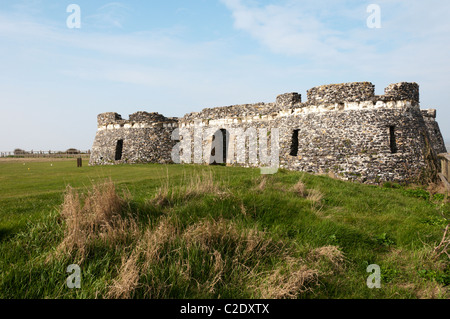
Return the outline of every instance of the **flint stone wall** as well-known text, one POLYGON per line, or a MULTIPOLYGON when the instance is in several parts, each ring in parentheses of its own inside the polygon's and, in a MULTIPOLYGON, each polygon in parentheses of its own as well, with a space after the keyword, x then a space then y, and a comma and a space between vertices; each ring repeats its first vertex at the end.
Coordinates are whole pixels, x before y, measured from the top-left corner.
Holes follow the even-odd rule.
POLYGON ((177 127, 177 119, 171 118, 167 118, 157 113, 138 112, 130 115, 129 120, 124 120, 118 113, 106 113, 98 115, 98 129, 93 146, 89 163, 91 165, 106 165, 130 163, 159 163, 163 164, 171 162, 171 151, 176 142, 171 140, 172 131, 177 127), (123 141, 121 156, 121 160, 116 160, 116 153, 118 141, 123 141))
MULTIPOLYGON (((194 133, 199 138, 208 128, 214 132, 224 128, 231 136, 227 136, 227 146, 235 151, 232 155, 228 152, 228 163, 252 167, 271 166, 249 161, 248 143, 244 150, 246 163, 236 163, 238 153, 243 151, 237 145, 237 136, 232 135, 234 129, 255 129, 265 128, 269 135, 267 142, 270 156, 271 148, 270 134, 275 129, 279 129, 280 154, 280 167, 292 170, 304 171, 314 173, 323 173, 332 172, 346 180, 357 180, 361 182, 376 183, 382 181, 400 181, 413 180, 430 166, 425 157, 427 132, 426 126, 419 110, 413 107, 395 109, 382 109, 352 110, 297 114, 292 116, 281 117, 270 121, 259 120, 247 121, 239 123, 227 123, 211 126, 192 123, 185 126, 193 140, 194 133), (296 156, 291 155, 294 131, 298 131, 298 151, 296 156), (392 152, 390 141, 390 127, 394 128, 396 144, 396 152, 392 152)), ((212 148, 210 139, 203 142, 202 149, 194 149, 193 143, 191 151, 192 157, 187 162, 195 162, 195 157, 199 159, 198 151, 203 152, 203 163, 209 163, 210 157, 208 150, 212 148)), ((259 144, 256 142, 257 148, 255 153, 259 155, 259 144)), ((256 135, 261 136, 257 130, 256 135)))
POLYGON ((443 137, 441 133, 440 128, 436 120, 435 121, 436 115, 436 109, 430 109, 428 110, 421 110, 424 119, 430 138, 430 140, 436 154, 446 153, 447 151, 443 137))
POLYGON ((90 164, 114 164, 113 155, 117 139, 124 139, 124 158, 121 162, 134 163, 141 162, 172 163, 171 151, 178 142, 189 141, 190 151, 182 150, 182 162, 210 164, 215 151, 213 136, 215 132, 217 137, 226 136, 227 165, 262 167, 258 142, 255 150, 249 150, 249 145, 242 144, 242 134, 252 132, 255 141, 259 141, 258 129, 266 129, 269 155, 271 151, 272 130, 279 132, 279 163, 281 168, 318 173, 332 172, 344 179, 372 183, 387 181, 412 181, 426 174, 434 174, 438 164, 436 154, 446 150, 433 110, 420 110, 418 84, 402 82, 390 85, 385 90, 385 95, 374 95, 374 85, 368 82, 319 86, 307 91, 307 102, 301 102, 301 95, 295 92, 279 95, 274 103, 260 103, 211 108, 206 108, 199 112, 190 113, 179 119, 165 117, 156 113, 138 112, 130 116, 130 120, 124 120, 116 113, 100 114, 98 118, 99 129, 94 145, 90 164), (293 156, 294 135, 298 135, 298 152, 293 156), (182 136, 171 135, 176 128, 181 128, 182 136), (243 150, 244 158, 238 156, 243 150), (252 162, 256 155, 258 163, 252 162))

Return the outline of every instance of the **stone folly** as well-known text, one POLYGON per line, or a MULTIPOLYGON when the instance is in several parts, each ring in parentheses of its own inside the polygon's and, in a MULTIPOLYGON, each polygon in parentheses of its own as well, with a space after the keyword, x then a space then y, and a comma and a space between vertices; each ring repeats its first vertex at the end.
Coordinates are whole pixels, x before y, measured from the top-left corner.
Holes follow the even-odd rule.
POLYGON ((436 118, 436 110, 421 110, 419 102, 419 85, 405 82, 388 85, 384 95, 375 95, 374 85, 369 82, 359 82, 318 86, 307 91, 307 101, 303 103, 300 93, 288 93, 279 95, 274 103, 260 103, 211 108, 187 114, 181 118, 167 118, 158 113, 136 112, 125 121, 118 113, 105 113, 98 115, 98 128, 91 154, 90 165, 101 165, 131 163, 218 163, 220 158, 229 165, 237 165, 249 167, 260 167, 265 165, 264 157, 277 152, 270 152, 274 147, 273 139, 277 139, 278 163, 280 168, 316 173, 332 173, 343 179, 371 183, 377 183, 387 181, 406 182, 435 176, 439 166, 437 154, 447 152, 436 118), (261 138, 261 132, 265 132, 267 138, 261 138), (242 147, 247 151, 242 156, 242 147), (217 143, 224 147, 215 147, 217 143))

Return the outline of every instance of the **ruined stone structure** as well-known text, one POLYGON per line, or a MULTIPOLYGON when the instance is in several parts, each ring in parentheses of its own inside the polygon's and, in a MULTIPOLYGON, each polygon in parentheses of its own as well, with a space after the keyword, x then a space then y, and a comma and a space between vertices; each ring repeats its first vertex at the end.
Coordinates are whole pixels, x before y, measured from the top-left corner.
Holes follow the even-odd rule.
POLYGON ((326 173, 330 171, 344 179, 373 183, 385 181, 410 181, 435 175, 440 165, 436 154, 447 152, 436 118, 436 110, 421 110, 419 103, 419 85, 405 82, 389 85, 383 95, 375 95, 374 85, 368 82, 359 82, 314 87, 307 92, 307 101, 303 103, 300 93, 289 93, 278 96, 274 103, 260 103, 203 109, 199 112, 190 113, 181 118, 167 118, 157 113, 140 112, 130 115, 129 120, 123 120, 118 113, 106 113, 98 115, 98 130, 91 154, 90 165, 128 163, 172 163, 180 141, 187 142, 181 152, 181 162, 194 163, 211 163, 211 157, 224 159, 227 164, 258 167, 262 166, 261 141, 267 142, 268 152, 274 154, 272 141, 278 141, 279 168, 317 173, 326 173), (257 150, 249 146, 251 139, 256 141, 257 150), (243 156, 238 154, 243 148, 248 152, 243 156), (216 149, 221 152, 220 156, 214 154, 216 149), (256 157, 260 162, 251 161, 256 157), (257 132, 266 132, 263 136, 257 132), (218 148, 217 143, 225 147, 218 148))

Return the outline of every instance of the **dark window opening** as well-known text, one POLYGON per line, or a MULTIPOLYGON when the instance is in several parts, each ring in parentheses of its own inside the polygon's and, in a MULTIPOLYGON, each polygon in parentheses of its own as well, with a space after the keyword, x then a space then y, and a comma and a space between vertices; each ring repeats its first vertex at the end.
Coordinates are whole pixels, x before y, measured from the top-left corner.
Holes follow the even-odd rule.
POLYGON ((392 154, 393 154, 397 153, 398 149, 397 148, 395 132, 395 126, 390 126, 389 128, 389 132, 390 138, 389 136, 390 142, 390 149, 392 154))
POLYGON ((123 147, 123 140, 118 140, 116 145, 115 160, 118 161, 122 159, 123 147))
POLYGON ((299 141, 299 130, 294 130, 293 133, 292 137, 291 148, 290 155, 292 156, 296 156, 298 155, 299 141))
POLYGON ((219 130, 221 131, 223 139, 223 163, 226 163, 227 155, 227 131, 224 129, 219 130))

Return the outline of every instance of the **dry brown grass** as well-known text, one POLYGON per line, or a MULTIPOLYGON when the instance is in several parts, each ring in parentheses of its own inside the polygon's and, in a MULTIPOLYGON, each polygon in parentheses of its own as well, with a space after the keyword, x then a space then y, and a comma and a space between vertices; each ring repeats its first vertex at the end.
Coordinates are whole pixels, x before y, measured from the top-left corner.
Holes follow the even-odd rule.
POLYGON ((307 190, 305 185, 304 184, 300 179, 293 187, 293 189, 294 193, 301 197, 305 197, 306 193, 307 195, 307 190))
POLYGON ((448 288, 447 288, 440 284, 435 282, 423 282, 418 285, 414 286, 413 290, 416 294, 419 299, 434 299, 443 298, 444 296, 448 296, 448 288))
POLYGON ((310 201, 311 201, 313 209, 320 205, 321 202, 324 196, 323 193, 318 190, 314 189, 307 189, 305 185, 302 181, 303 180, 300 180, 293 186, 292 191, 299 196, 305 198, 310 201))
POLYGON ((242 215, 247 216, 247 210, 243 202, 240 203, 240 208, 242 215))
POLYGON ((291 257, 289 249, 281 242, 276 243, 266 237, 264 232, 254 229, 239 229, 234 222, 221 219, 217 221, 204 220, 189 227, 183 234, 183 240, 188 246, 195 245, 200 248, 211 252, 211 257, 215 259, 214 276, 207 286, 209 291, 213 291, 216 284, 220 281, 224 271, 224 266, 227 262, 214 247, 233 247, 236 257, 231 263, 233 269, 227 269, 227 273, 245 269, 248 274, 241 279, 248 283, 247 287, 254 291, 254 294, 266 299, 279 298, 297 298, 299 294, 311 291, 318 278, 318 270, 310 269, 299 260, 291 257), (259 260, 269 256, 283 259, 272 271, 266 272, 259 269, 259 260), (258 261, 254 265, 249 267, 249 260, 258 261))
POLYGON ((183 250, 188 252, 193 248, 200 249, 205 253, 203 263, 213 264, 211 272, 204 278, 204 283, 197 282, 199 289, 214 293, 218 283, 220 283, 225 272, 237 271, 246 266, 249 260, 257 260, 267 254, 278 255, 281 247, 273 244, 271 240, 266 238, 264 233, 254 229, 241 229, 232 221, 223 219, 215 220, 203 219, 187 227, 184 231, 177 227, 173 217, 163 216, 153 228, 149 228, 143 233, 130 257, 122 260, 122 265, 117 278, 113 280, 107 295, 110 298, 130 298, 133 292, 138 286, 139 274, 150 274, 149 278, 152 283, 146 286, 147 293, 156 298, 164 295, 170 287, 158 279, 151 276, 153 266, 161 266, 171 254, 175 253, 178 257, 172 265, 186 282, 195 281, 191 272, 192 262, 189 257, 183 256, 183 250), (218 249, 232 249, 235 260, 229 261, 218 249), (226 269, 226 264, 233 265, 236 269, 226 269), (140 260, 139 268, 135 263, 140 260))
POLYGON ((163 206, 168 205, 172 200, 173 202, 173 195, 168 185, 164 184, 159 188, 158 189, 155 195, 149 202, 150 203, 156 206, 163 206))
POLYGON ((193 245, 197 245, 206 250, 207 250, 215 244, 223 244, 230 241, 234 242, 238 242, 240 238, 240 234, 233 222, 228 222, 225 220, 221 219, 217 221, 215 220, 202 220, 192 225, 186 229, 182 236, 188 248, 193 245))
POLYGON ((449 250, 450 242, 450 224, 448 224, 445 229, 444 232, 443 236, 440 243, 435 247, 433 251, 435 255, 434 258, 436 260, 442 255, 444 254, 448 256, 450 260, 450 256, 449 250))
POLYGON ((313 290, 314 286, 318 285, 319 272, 314 269, 310 269, 299 261, 293 258, 286 258, 286 267, 278 267, 267 275, 262 281, 257 289, 260 294, 262 299, 291 299, 298 298, 299 295, 313 290))
POLYGON ((122 257, 122 264, 119 271, 118 277, 114 279, 112 284, 107 294, 106 293, 106 298, 119 299, 128 299, 132 298, 134 290, 138 287, 139 280, 140 276, 140 272, 139 267, 137 264, 137 255, 134 251, 129 258, 122 257))
POLYGON ((319 204, 323 198, 323 196, 324 196, 322 192, 316 189, 309 189, 307 193, 308 193, 306 199, 316 204, 319 204))
POLYGON ((342 251, 336 246, 328 245, 330 246, 325 246, 312 250, 309 254, 309 258, 314 261, 318 261, 324 259, 332 264, 335 268, 340 269, 345 265, 346 259, 342 251))
MULTIPOLYGON (((81 193, 68 186, 60 214, 65 226, 64 238, 57 248, 56 254, 64 254, 76 259, 76 263, 81 264, 98 245, 106 245, 122 251, 122 261, 116 277, 110 282, 105 298, 134 298, 137 288, 142 288, 146 295, 153 298, 166 297, 173 287, 158 275, 159 269, 170 264, 181 277, 188 286, 195 282, 199 291, 215 293, 225 274, 242 273, 240 285, 254 290, 253 294, 265 298, 293 298, 311 289, 311 284, 317 280, 318 271, 309 268, 300 261, 290 257, 292 252, 283 242, 275 242, 264 233, 256 228, 242 228, 235 221, 223 219, 202 219, 184 229, 178 226, 177 216, 168 214, 160 217, 156 224, 141 231, 135 219, 129 216, 123 217, 129 195, 119 196, 111 180, 93 186, 91 190, 81 193), (267 273, 267 266, 261 267, 260 260, 281 260, 267 273), (194 269, 198 269, 199 264, 209 265, 209 270, 200 277, 195 277, 194 269), (189 257, 190 252, 201 250, 194 259, 189 257), (145 283, 140 284, 141 277, 145 275, 145 283)), ((210 174, 189 180, 188 187, 182 190, 184 195, 189 196, 220 191, 210 174)))
POLYGON ((267 179, 266 175, 262 175, 264 176, 261 176, 259 184, 257 186, 257 190, 262 191, 266 188, 267 179))
MULTIPOLYGON (((225 274, 241 273, 240 284, 254 292, 251 294, 265 298, 296 298, 301 294, 312 290, 318 281, 319 272, 306 266, 302 260, 291 257, 291 251, 282 243, 275 243, 262 232, 257 229, 241 228, 233 221, 222 219, 214 220, 204 219, 195 223, 183 230, 176 226, 176 217, 163 216, 155 226, 146 230, 139 240, 134 251, 127 257, 122 259, 122 263, 117 277, 112 281, 107 294, 107 298, 132 298, 135 290, 139 287, 140 276, 146 275, 146 282, 142 285, 147 297, 156 298, 165 297, 173 287, 152 272, 169 263, 185 283, 194 283, 199 291, 206 291, 211 294, 215 293, 225 274), (269 259, 276 258, 281 259, 269 272, 266 267, 260 267, 260 261, 265 258, 269 259), (209 271, 204 273, 202 278, 194 277, 192 268, 198 268, 199 264, 204 265, 210 265, 209 271), (190 258, 189 253, 193 249, 202 251, 202 257, 190 258)), ((329 256, 334 262, 338 262, 340 256, 331 250, 319 250, 317 254, 329 256)))
MULTIPOLYGON (((235 221, 223 219, 202 219, 184 229, 178 226, 177 216, 168 214, 160 217, 156 224, 141 231, 135 219, 129 216, 123 217, 129 195, 119 196, 111 180, 96 185, 83 194, 68 186, 60 214, 65 224, 64 238, 58 247, 56 253, 70 255, 80 265, 97 245, 106 245, 122 250, 122 260, 117 276, 110 282, 105 298, 133 298, 138 288, 142 288, 146 295, 153 298, 166 297, 173 287, 158 274, 159 269, 170 264, 187 286, 195 282, 199 291, 205 291, 211 294, 215 293, 219 284, 223 283, 224 274, 242 273, 238 284, 253 290, 253 295, 269 298, 296 298, 300 294, 311 290, 318 277, 318 271, 307 267, 302 261, 291 257, 291 251, 283 242, 275 242, 264 233, 256 228, 242 228, 235 221), (279 260, 270 271, 260 265, 260 261, 279 260), (200 264, 209 265, 209 270, 200 277, 194 277, 200 264), (201 250, 194 259, 189 257, 190 252, 201 250), (141 277, 145 276, 145 283, 140 284, 141 277)), ((177 188, 183 196, 192 197, 201 194, 222 192, 210 173, 187 180, 186 187, 177 188)), ((165 197, 171 199, 168 192, 161 191, 161 198, 165 197)), ((331 254, 333 262, 339 259, 331 251, 323 254, 331 254)), ((245 208, 242 203, 241 208, 245 215, 245 208)))
POLYGON ((220 252, 216 250, 215 249, 213 253, 211 256, 212 259, 214 259, 214 266, 213 271, 214 275, 212 279, 207 284, 207 289, 209 293, 214 293, 216 285, 222 280, 223 272, 224 274, 225 265, 224 261, 220 252))
POLYGON ((408 291, 412 294, 419 299, 439 299, 448 298, 449 289, 443 285, 436 282, 423 280, 419 282, 412 282, 414 283, 409 282, 397 283, 396 285, 397 287, 408 291))
POLYGON ((174 225, 169 217, 165 216, 160 218, 158 223, 154 228, 148 227, 142 234, 129 258, 123 258, 121 267, 117 277, 112 282, 105 297, 114 299, 123 298, 125 299, 132 298, 134 292, 139 286, 139 281, 142 274, 151 275, 146 278, 150 281, 145 284, 146 290, 149 297, 156 298, 162 297, 168 288, 164 283, 151 276, 152 272, 151 266, 163 263, 167 257, 167 252, 163 252, 167 245, 173 243, 179 236, 178 230, 174 225))
POLYGON ((182 237, 188 248, 194 245, 203 249, 208 250, 214 247, 232 246, 235 252, 241 254, 243 259, 247 258, 251 255, 253 257, 262 257, 267 253, 273 252, 281 248, 281 243, 275 243, 270 239, 266 238, 265 234, 255 228, 242 230, 238 228, 235 222, 222 219, 216 220, 203 220, 187 228, 182 237))
POLYGON ((138 252, 143 255, 144 259, 144 263, 143 265, 144 269, 148 269, 152 264, 156 264, 162 261, 165 256, 160 256, 165 246, 175 241, 179 235, 178 229, 174 226, 169 217, 162 217, 158 224, 155 228, 147 228, 143 235, 140 239, 138 243, 137 248, 138 252))
POLYGON ((111 246, 137 236, 139 232, 138 226, 134 220, 122 218, 121 214, 126 202, 117 194, 115 186, 111 180, 106 181, 93 186, 86 195, 81 195, 70 186, 67 187, 60 213, 61 217, 65 223, 65 228, 64 237, 61 243, 56 250, 56 255, 65 254, 71 255, 75 254, 79 264, 83 261, 89 252, 90 246, 96 242, 100 242, 111 246))
MULTIPOLYGON (((448 195, 449 192, 448 191, 442 181, 437 182, 428 184, 427 189, 427 191, 431 194, 429 195, 440 194, 444 194, 448 195)), ((448 201, 448 198, 447 199, 448 201)))
POLYGON ((339 179, 338 175, 335 174, 335 172, 330 170, 329 172, 328 170, 327 176, 330 178, 335 179, 339 179))

